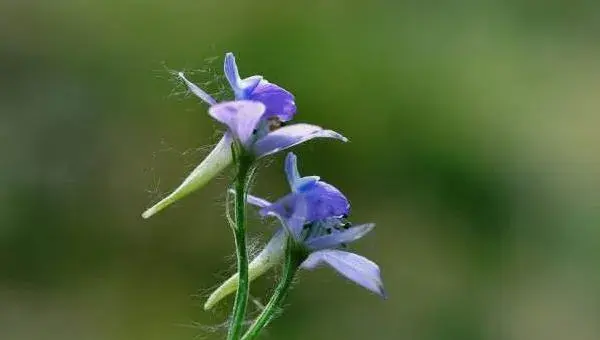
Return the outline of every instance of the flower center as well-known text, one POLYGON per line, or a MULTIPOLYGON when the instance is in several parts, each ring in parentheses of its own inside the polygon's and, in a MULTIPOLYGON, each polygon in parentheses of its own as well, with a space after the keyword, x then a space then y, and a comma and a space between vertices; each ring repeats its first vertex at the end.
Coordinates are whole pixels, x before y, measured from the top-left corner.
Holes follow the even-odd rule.
MULTIPOLYGON (((321 220, 316 221, 305 225, 301 236, 304 241, 314 238, 333 234, 337 233, 342 232, 353 226, 350 222, 346 221, 345 216, 339 217, 331 217, 321 220)), ((343 248, 346 245, 342 244, 343 248)))
POLYGON ((276 116, 272 116, 267 119, 267 129, 271 132, 276 130, 283 126, 284 126, 284 122, 283 122, 276 116))
POLYGON ((286 124, 280 120, 277 116, 272 116, 266 119, 262 119, 252 133, 255 141, 263 137, 269 133, 275 131, 286 124))

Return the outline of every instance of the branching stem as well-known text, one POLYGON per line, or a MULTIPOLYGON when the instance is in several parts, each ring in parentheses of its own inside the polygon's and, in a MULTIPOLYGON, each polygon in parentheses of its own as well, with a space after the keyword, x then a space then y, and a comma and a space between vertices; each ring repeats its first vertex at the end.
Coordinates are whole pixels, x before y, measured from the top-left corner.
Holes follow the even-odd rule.
POLYGON ((288 238, 285 261, 282 276, 270 300, 262 312, 256 319, 242 338, 242 340, 248 340, 255 339, 271 320, 276 316, 280 309, 282 303, 290 288, 297 270, 306 257, 304 252, 296 248, 295 244, 291 238, 288 238))

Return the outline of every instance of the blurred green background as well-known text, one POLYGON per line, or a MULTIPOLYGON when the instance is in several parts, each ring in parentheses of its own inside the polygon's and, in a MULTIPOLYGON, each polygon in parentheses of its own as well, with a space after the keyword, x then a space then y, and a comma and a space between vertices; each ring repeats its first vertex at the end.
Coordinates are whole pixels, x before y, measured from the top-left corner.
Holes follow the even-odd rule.
MULTIPOLYGON (((208 292, 233 271, 233 243, 224 218, 224 192, 230 173, 148 221, 141 220, 140 213, 176 186, 217 140, 219 127, 172 76, 171 70, 184 70, 192 80, 212 91, 219 91, 222 57, 226 51, 235 52, 243 75, 260 74, 294 92, 299 110, 296 120, 334 128, 352 139, 348 144, 318 141, 296 148, 303 174, 316 174, 343 190, 353 202, 353 222, 377 222, 376 230, 353 248, 380 264, 390 299, 383 301, 325 269, 301 273, 284 314, 271 325, 265 339, 511 339, 600 339, 600 134, 600 7, 594 1, 464 1, 460 2, 346 1, 114 1, 2 1, 0 12, 0 339, 220 339, 232 299, 212 313, 200 308, 208 292)), ((287 192, 279 155, 260 170, 253 192, 273 199, 287 192)), ((255 245, 267 239, 275 226, 252 215, 250 228, 255 245)), ((264 302, 275 278, 273 274, 253 284, 252 294, 264 302)))

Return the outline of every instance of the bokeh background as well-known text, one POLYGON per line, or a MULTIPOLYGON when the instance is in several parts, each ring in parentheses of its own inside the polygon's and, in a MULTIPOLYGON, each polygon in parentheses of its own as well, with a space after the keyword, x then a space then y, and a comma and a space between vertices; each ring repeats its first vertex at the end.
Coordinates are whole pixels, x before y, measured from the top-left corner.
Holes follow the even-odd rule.
MULTIPOLYGON (((600 95, 600 8, 594 1, 461 1, 457 2, 353 1, 184 1, 82 0, 30 1, 2 0, 0 6, 0 338, 4 340, 39 339, 222 339, 231 299, 211 313, 200 308, 208 292, 233 271, 233 244, 224 216, 224 192, 231 173, 151 219, 144 222, 139 214, 179 183, 217 140, 219 126, 207 116, 205 107, 171 76, 173 70, 185 70, 191 79, 224 99, 221 59, 226 51, 235 51, 243 75, 260 74, 294 92, 299 110, 296 120, 334 128, 352 139, 348 144, 318 141, 297 148, 303 174, 317 174, 342 189, 353 202, 353 222, 377 222, 376 231, 352 247, 380 264, 390 299, 383 301, 325 269, 302 273, 287 302, 287 311, 271 325, 264 339, 461 339, 594 340, 600 338, 600 95)), ((279 156, 263 164, 252 191, 272 199, 287 192, 279 156)), ((252 243, 260 245, 276 227, 251 215, 252 243)), ((274 284, 274 273, 253 285, 252 294, 262 302, 274 284)))

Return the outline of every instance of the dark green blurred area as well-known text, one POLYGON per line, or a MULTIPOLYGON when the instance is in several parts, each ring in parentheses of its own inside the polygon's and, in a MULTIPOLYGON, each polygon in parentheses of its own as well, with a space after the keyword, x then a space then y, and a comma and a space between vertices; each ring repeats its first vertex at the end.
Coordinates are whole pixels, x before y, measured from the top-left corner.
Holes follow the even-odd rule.
MULTIPOLYGON (((376 232, 355 245, 356 251, 380 263, 389 297, 385 302, 324 269, 302 273, 288 300, 288 310, 270 326, 266 339, 533 339, 600 339, 600 110, 600 7, 593 1, 501 2, 297 1, 3 1, 0 9, 0 339, 221 339, 231 300, 212 313, 201 309, 206 294, 233 271, 233 243, 223 215, 227 176, 145 222, 140 212, 176 186, 218 139, 217 126, 205 113, 206 109, 171 77, 171 70, 184 70, 194 81, 216 92, 224 52, 235 52, 243 75, 260 74, 294 92, 299 110, 296 120, 333 128, 352 139, 348 144, 318 141, 297 148, 303 174, 316 174, 343 190, 353 202, 353 222, 377 222, 376 232)), ((253 192, 273 199, 287 192, 279 156, 261 169, 253 192)), ((264 241, 274 228, 253 216, 250 227, 253 239, 264 241)), ((252 293, 263 302, 276 277, 272 275, 255 283, 252 293)))

